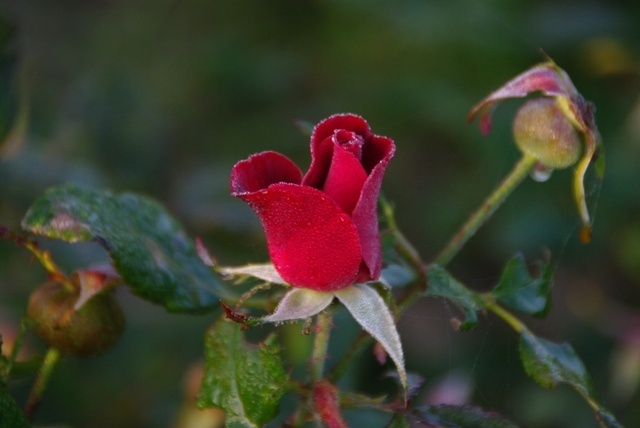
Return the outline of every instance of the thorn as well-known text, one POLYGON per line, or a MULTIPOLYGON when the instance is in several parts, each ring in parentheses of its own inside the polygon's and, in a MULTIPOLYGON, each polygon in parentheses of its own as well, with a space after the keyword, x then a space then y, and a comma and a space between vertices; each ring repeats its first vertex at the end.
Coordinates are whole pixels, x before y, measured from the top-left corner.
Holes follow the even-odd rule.
POLYGON ((247 317, 248 316, 244 314, 236 311, 231 308, 227 305, 221 300, 220 302, 221 306, 225 313, 226 317, 227 318, 237 323, 241 324, 246 325, 247 317))

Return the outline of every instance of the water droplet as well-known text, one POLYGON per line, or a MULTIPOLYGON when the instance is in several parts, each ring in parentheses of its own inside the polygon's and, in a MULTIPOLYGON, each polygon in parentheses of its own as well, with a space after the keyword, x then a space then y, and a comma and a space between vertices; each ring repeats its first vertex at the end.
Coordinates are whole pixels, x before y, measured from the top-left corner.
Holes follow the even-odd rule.
POLYGON ((544 182, 548 180, 551 176, 554 168, 547 167, 540 163, 538 163, 531 172, 531 176, 535 181, 540 182, 544 182))

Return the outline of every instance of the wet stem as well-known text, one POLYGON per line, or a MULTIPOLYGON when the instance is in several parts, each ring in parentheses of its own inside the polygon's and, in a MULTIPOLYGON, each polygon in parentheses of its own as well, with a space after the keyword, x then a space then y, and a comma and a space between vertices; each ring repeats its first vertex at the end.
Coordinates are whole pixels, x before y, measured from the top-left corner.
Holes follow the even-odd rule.
MULTIPOLYGON (((529 174, 536 164, 537 160, 532 156, 524 154, 509 173, 457 231, 434 260, 434 263, 443 266, 447 264, 456 256, 466 243, 491 217, 513 191, 529 174)), ((396 318, 414 302, 426 288, 426 273, 428 266, 421 258, 416 250, 397 227, 391 206, 385 199, 381 197, 382 212, 391 233, 394 237, 397 251, 418 271, 418 278, 409 288, 407 292, 398 302, 398 312, 396 318)), ((368 334, 361 334, 347 352, 336 364, 328 376, 329 381, 335 382, 341 378, 349 367, 350 363, 372 340, 368 334)), ((516 330, 521 331, 525 326, 508 312, 493 302, 488 307, 516 330)))

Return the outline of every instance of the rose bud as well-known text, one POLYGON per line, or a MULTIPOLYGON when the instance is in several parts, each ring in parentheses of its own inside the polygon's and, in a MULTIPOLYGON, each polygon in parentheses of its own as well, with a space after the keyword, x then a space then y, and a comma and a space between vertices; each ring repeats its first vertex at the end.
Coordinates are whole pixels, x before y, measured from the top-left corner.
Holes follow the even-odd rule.
POLYGON ((28 304, 27 315, 34 323, 34 332, 50 346, 58 349, 64 353, 79 357, 83 357, 100 354, 112 347, 119 339, 123 333, 125 321, 123 313, 111 291, 101 292, 95 295, 76 310, 76 304, 80 295, 79 290, 71 290, 68 286, 52 281, 42 285, 31 294, 28 304))
POLYGON ((584 184, 584 178, 590 163, 596 159, 596 151, 598 160, 595 170, 597 178, 601 180, 604 174, 604 157, 601 138, 596 125, 594 116, 595 108, 577 90, 566 72, 550 60, 537 65, 511 79, 472 108, 468 116, 469 122, 479 115, 480 119, 480 127, 483 133, 488 134, 491 128, 491 116, 498 102, 510 98, 522 98, 537 92, 555 101, 555 106, 542 107, 534 104, 526 108, 540 109, 540 112, 522 112, 521 124, 515 124, 514 135, 521 140, 518 145, 525 153, 532 154, 545 166, 559 168, 575 164, 574 177, 574 193, 583 225, 578 237, 585 243, 590 241, 591 231, 591 222, 586 203, 584 184), (534 124, 547 119, 551 121, 545 125, 549 127, 548 137, 557 131, 564 135, 555 140, 561 146, 554 148, 544 149, 529 147, 538 145, 534 142, 540 137, 526 137, 525 134, 543 132, 544 123, 534 124), (566 123, 570 123, 575 130, 581 135, 580 144, 571 142, 574 138, 566 123), (553 153, 558 152, 542 158, 535 153, 542 152, 553 153), (579 160, 573 160, 573 156, 581 156, 579 160), (526 139, 533 140, 525 143, 526 139), (582 146, 576 149, 575 145, 582 146))
POLYGON ((578 160, 582 152, 582 144, 577 132, 572 124, 562 111, 556 100, 549 98, 540 98, 528 101, 518 111, 513 123, 513 135, 517 145, 522 152, 533 156, 546 167, 557 169, 566 168, 575 164, 578 160))
POLYGON ((380 275, 382 260, 380 239, 377 218, 377 202, 385 170, 395 151, 395 145, 391 139, 373 134, 364 118, 351 114, 341 114, 329 117, 316 125, 311 136, 311 165, 304 177, 298 167, 284 155, 269 151, 256 154, 236 164, 231 172, 231 192, 251 206, 259 217, 265 231, 270 257, 276 269, 283 279, 293 286, 323 291, 339 290, 352 284, 377 279, 380 275))

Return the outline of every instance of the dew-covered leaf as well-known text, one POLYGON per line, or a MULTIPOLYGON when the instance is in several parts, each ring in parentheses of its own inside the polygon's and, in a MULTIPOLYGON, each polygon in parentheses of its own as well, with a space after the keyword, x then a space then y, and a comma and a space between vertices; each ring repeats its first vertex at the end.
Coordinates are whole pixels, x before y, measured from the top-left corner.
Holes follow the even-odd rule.
POLYGON ((407 398, 407 376, 404 364, 404 357, 400 338, 392 314, 377 291, 365 284, 355 284, 335 292, 335 295, 347 309, 364 330, 382 345, 396 365, 405 398, 407 398))
POLYGON ((130 193, 117 195, 110 192, 84 189, 71 184, 50 189, 41 197, 33 203, 22 222, 22 227, 31 233, 68 242, 95 241, 106 249, 118 274, 140 297, 161 305, 172 312, 204 312, 217 306, 220 298, 227 295, 223 284, 198 256, 193 240, 187 236, 177 221, 158 203, 148 198, 130 193))
POLYGON ((427 405, 421 407, 414 413, 419 420, 417 421, 420 425, 435 426, 445 428, 464 428, 468 427, 481 428, 517 428, 514 424, 496 412, 488 411, 478 407, 466 405, 427 405))
POLYGON ((472 329, 477 325, 477 311, 481 310, 484 306, 484 302, 478 294, 470 290, 457 280, 447 271, 443 267, 434 264, 429 266, 427 271, 428 287, 426 292, 426 296, 442 297, 451 301, 457 305, 464 314, 465 320, 460 324, 459 329, 465 331, 472 329))
POLYGON ((27 428, 31 426, 27 420, 24 414, 7 390, 6 385, 0 380, 0 427, 5 428, 27 428))
POLYGON ((552 269, 548 262, 542 262, 539 268, 540 272, 539 277, 535 278, 531 276, 528 270, 524 259, 520 254, 508 261, 505 266, 499 281, 492 293, 499 301, 508 307, 520 312, 541 317, 547 314, 551 305, 550 292, 552 281, 552 269))
POLYGON ((244 340, 240 325, 220 319, 207 333, 205 339, 205 365, 203 379, 198 395, 198 406, 203 407, 217 407, 225 411, 226 427, 261 427, 277 415, 280 399, 286 391, 287 376, 283 367, 280 347, 276 342, 276 336, 272 335, 259 345, 251 345, 244 340))
POLYGON ((334 294, 330 292, 321 292, 313 290, 300 288, 292 288, 282 299, 272 314, 262 318, 263 321, 270 322, 279 322, 302 319, 308 318, 319 313, 331 304, 334 298, 334 294))

